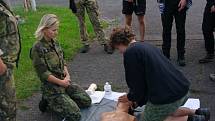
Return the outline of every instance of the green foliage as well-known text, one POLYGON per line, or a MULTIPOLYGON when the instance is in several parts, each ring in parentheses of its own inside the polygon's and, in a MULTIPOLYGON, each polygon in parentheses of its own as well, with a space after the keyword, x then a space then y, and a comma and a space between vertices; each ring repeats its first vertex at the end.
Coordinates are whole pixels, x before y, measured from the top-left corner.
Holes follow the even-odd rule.
MULTIPOLYGON (((20 8, 16 8, 15 11, 16 15, 20 15, 25 21, 25 23, 19 26, 22 40, 22 49, 21 58, 19 64, 19 68, 15 70, 15 77, 17 94, 17 98, 20 99, 24 99, 30 96, 36 91, 40 90, 40 82, 32 66, 32 63, 29 57, 29 53, 30 49, 35 41, 36 41, 34 37, 34 33, 39 23, 42 16, 49 13, 56 14, 59 18, 60 22, 60 26, 59 35, 58 39, 61 44, 63 49, 64 49, 66 58, 67 60, 72 59, 77 52, 81 47, 82 46, 80 40, 78 23, 76 18, 69 9, 61 7, 41 6, 43 7, 39 7, 37 12, 24 12, 24 10, 20 8)), ((87 18, 87 23, 88 31, 91 37, 93 37, 94 36, 92 27, 88 19, 87 18)))

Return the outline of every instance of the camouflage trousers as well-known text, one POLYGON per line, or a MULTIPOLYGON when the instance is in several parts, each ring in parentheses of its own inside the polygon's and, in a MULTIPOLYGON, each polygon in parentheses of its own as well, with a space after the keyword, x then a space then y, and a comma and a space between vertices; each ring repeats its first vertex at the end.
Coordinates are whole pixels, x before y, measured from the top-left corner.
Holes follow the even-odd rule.
POLYGON ((48 97, 47 98, 48 103, 50 111, 52 111, 58 115, 66 121, 78 121, 81 119, 81 115, 80 108, 85 108, 90 106, 91 104, 91 99, 85 91, 79 86, 75 84, 73 84, 66 89, 66 93, 64 94, 60 94, 48 97))
POLYGON ((94 31, 96 35, 97 39, 102 45, 107 43, 107 39, 103 30, 101 23, 99 19, 99 11, 98 4, 96 0, 75 0, 76 5, 77 9, 77 13, 74 14, 77 16, 79 22, 80 32, 81 39, 83 44, 85 45, 89 45, 89 37, 88 35, 86 26, 85 21, 85 11, 86 11, 93 26, 94 31))
POLYGON ((0 77, 0 121, 16 121, 16 99, 15 86, 13 78, 12 70, 8 69, 7 71, 8 72, 1 76, 0 77))

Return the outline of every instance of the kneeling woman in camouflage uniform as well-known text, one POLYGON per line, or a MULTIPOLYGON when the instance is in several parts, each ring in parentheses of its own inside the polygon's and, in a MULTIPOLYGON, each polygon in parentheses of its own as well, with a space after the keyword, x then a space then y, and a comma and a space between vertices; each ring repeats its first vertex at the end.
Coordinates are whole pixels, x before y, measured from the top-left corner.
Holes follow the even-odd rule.
POLYGON ((31 51, 31 59, 32 57, 34 67, 42 83, 42 90, 43 98, 40 104, 41 111, 52 111, 60 116, 67 121, 79 121, 81 117, 80 109, 78 108, 83 108, 91 106, 91 99, 82 88, 77 85, 73 84, 70 79, 70 76, 67 69, 66 64, 63 58, 63 51, 58 43, 55 39, 58 33, 59 22, 56 15, 48 14, 43 16, 36 32, 35 35, 38 41, 34 45, 31 51))

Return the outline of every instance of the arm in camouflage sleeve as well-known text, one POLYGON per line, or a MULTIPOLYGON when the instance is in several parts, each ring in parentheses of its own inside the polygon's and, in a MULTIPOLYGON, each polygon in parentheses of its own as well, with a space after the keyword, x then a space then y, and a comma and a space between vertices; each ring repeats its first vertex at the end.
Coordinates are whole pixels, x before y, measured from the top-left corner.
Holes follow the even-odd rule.
POLYGON ((31 55, 33 61, 33 65, 36 71, 36 72, 41 80, 47 80, 49 76, 49 75, 53 74, 48 70, 46 63, 45 65, 45 61, 44 58, 40 56, 42 54, 38 54, 40 53, 34 48, 33 49, 31 55))
POLYGON ((33 64, 37 74, 38 74, 39 78, 43 81, 47 81, 51 83, 57 84, 61 86, 66 87, 70 84, 65 84, 64 80, 59 79, 57 78, 53 75, 52 74, 48 69, 44 59, 43 57, 39 56, 40 55, 39 52, 34 49, 32 51, 32 55, 31 55, 33 60, 33 64))
MULTIPOLYGON (((5 17, 2 16, 4 16, 0 11, 0 43, 2 43, 3 39, 1 39, 1 37, 4 33, 6 30, 6 22, 5 17)), ((0 47, 0 75, 4 74, 6 72, 7 68, 7 67, 3 62, 1 58, 1 55, 3 55, 3 52, 0 47)))
MULTIPOLYGON (((1 10, 0 12, 0 38, 3 36, 6 30, 6 24, 7 26, 6 21, 6 17, 2 12, 1 10)), ((3 41, 2 38, 0 41, 3 41)))

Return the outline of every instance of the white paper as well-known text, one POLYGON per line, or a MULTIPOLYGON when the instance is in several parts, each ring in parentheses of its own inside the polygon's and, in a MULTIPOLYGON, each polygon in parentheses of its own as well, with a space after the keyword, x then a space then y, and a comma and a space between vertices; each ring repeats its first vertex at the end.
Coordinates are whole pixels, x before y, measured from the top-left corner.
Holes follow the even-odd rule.
POLYGON ((104 98, 115 101, 118 101, 118 98, 121 96, 125 95, 126 93, 113 92, 109 95, 105 95, 105 97, 104 98))
POLYGON ((91 95, 89 95, 92 101, 92 104, 100 103, 104 97, 105 96, 105 92, 103 91, 96 91, 91 95))
POLYGON ((196 110, 196 109, 200 108, 200 100, 199 99, 189 98, 187 101, 182 107, 186 107, 187 108, 196 110))

